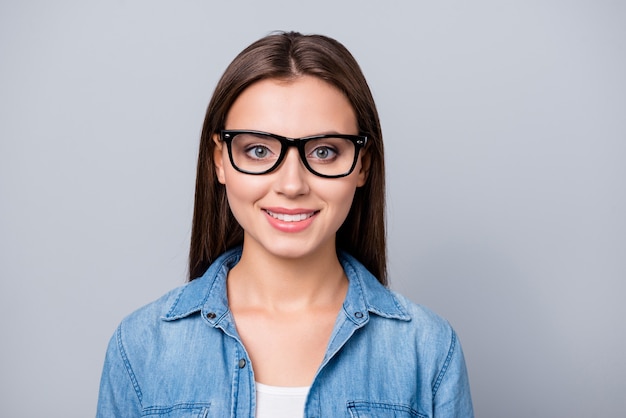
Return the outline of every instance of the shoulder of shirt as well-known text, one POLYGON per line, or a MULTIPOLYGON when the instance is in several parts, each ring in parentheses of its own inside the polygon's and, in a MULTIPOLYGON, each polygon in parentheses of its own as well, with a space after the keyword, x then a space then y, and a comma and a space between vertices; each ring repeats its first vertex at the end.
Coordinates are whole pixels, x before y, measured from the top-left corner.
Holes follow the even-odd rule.
POLYGON ((238 262, 242 250, 238 247, 225 252, 214 261, 203 275, 189 282, 170 291, 158 299, 134 312, 125 319, 130 320, 148 317, 169 321, 179 319, 201 311, 209 297, 223 299, 224 304, 226 297, 224 283, 216 279, 220 277, 224 278, 228 269, 238 262), (215 287, 221 288, 216 291, 215 287))
POLYGON ((453 331, 448 321, 428 308, 412 301, 405 296, 382 285, 358 260, 346 253, 340 253, 340 258, 350 279, 358 279, 361 284, 364 296, 368 305, 368 310, 377 315, 383 306, 385 310, 390 310, 395 306, 398 313, 395 319, 402 319, 407 322, 407 327, 419 328, 420 332, 434 333, 446 338, 451 335, 453 331), (355 270, 351 272, 347 265, 349 265, 355 270))
POLYGON ((444 318, 427 307, 412 301, 402 294, 389 290, 395 297, 405 308, 411 317, 411 321, 413 325, 419 327, 424 332, 441 334, 447 336, 454 332, 449 322, 444 318))
POLYGON ((140 326, 144 327, 152 325, 158 325, 162 320, 169 307, 171 307, 176 301, 182 291, 189 286, 190 283, 187 283, 171 290, 159 298, 137 309, 125 317, 121 322, 121 326, 126 327, 140 326))

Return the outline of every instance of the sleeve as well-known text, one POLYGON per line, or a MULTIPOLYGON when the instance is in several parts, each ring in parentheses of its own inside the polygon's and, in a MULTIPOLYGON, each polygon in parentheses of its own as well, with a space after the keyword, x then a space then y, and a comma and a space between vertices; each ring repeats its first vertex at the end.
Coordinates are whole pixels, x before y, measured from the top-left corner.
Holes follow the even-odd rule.
POLYGON ((452 331, 450 347, 446 359, 433 387, 434 418, 474 418, 468 375, 462 349, 455 332, 452 331))
POLYGON ((141 416, 141 391, 125 352, 122 342, 122 325, 120 325, 111 339, 108 346, 101 378, 96 418, 132 418, 141 416))

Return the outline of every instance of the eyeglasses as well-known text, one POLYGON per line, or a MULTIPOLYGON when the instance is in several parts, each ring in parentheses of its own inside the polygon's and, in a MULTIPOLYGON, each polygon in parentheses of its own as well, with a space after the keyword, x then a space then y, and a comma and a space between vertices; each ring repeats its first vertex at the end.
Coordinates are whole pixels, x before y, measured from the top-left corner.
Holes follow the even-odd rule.
POLYGON ((227 144, 229 156, 232 165, 237 171, 247 174, 260 175, 269 173, 279 167, 288 151, 289 147, 297 147, 302 163, 312 173, 323 178, 337 178, 347 176, 353 171, 357 161, 359 152, 367 143, 367 137, 358 135, 330 134, 318 135, 300 138, 291 138, 264 132, 248 130, 222 130, 220 134, 221 140, 227 144))

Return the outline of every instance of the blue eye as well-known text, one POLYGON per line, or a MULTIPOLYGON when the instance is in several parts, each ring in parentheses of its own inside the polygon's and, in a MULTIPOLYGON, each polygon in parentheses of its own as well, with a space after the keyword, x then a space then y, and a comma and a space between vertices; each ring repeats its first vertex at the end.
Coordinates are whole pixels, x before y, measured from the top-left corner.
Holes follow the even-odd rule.
POLYGON ((315 148, 311 154, 314 158, 321 160, 327 160, 332 158, 336 156, 337 155, 336 151, 327 146, 320 146, 316 148, 315 148))
POLYGON ((246 150, 246 153, 249 157, 259 159, 263 159, 268 157, 270 153, 270 151, 267 147, 260 145, 256 145, 251 147, 246 150))

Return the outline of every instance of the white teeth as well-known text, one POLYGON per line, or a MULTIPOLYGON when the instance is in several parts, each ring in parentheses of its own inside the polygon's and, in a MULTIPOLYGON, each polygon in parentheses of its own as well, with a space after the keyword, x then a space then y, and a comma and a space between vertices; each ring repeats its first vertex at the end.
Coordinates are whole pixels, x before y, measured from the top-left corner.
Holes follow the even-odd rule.
POLYGON ((309 213, 295 214, 293 215, 289 214, 275 213, 268 210, 266 210, 267 213, 274 218, 285 222, 295 222, 302 221, 314 215, 314 212, 309 213))

